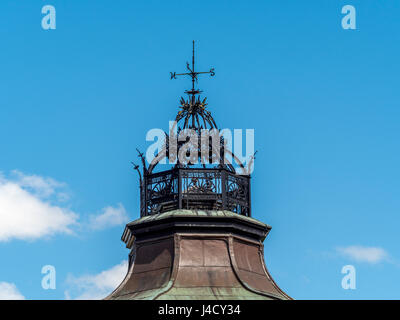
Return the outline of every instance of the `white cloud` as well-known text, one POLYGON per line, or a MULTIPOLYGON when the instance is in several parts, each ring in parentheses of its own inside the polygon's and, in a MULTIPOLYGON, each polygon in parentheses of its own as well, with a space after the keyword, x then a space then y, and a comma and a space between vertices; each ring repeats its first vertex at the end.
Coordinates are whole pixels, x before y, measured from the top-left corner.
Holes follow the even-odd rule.
POLYGON ((16 284, 5 282, 0 282, 0 300, 24 300, 25 298, 19 291, 15 285, 16 284))
POLYGON ((389 255, 383 248, 377 247, 352 246, 351 246, 346 247, 341 247, 336 250, 342 255, 358 262, 364 262, 374 264, 387 260, 389 255))
POLYGON ((67 283, 70 288, 64 292, 66 299, 87 300, 99 300, 104 298, 114 290, 122 281, 127 273, 128 263, 126 259, 119 264, 109 269, 94 275, 87 275, 76 277, 69 275, 67 279, 67 283))
POLYGON ((18 171, 13 171, 10 178, 5 178, 4 175, 0 175, 0 241, 7 241, 12 239, 33 240, 41 237, 48 236, 58 233, 72 234, 71 226, 77 223, 78 215, 67 208, 56 205, 60 197, 65 199, 64 184, 58 182, 50 178, 46 178, 34 175, 26 175, 18 171))
POLYGON ((90 227, 97 230, 102 229, 113 226, 124 224, 129 220, 126 210, 122 204, 118 204, 118 206, 116 207, 109 206, 102 209, 102 213, 98 215, 90 215, 90 227))
MULTIPOLYGON (((74 234, 73 227, 78 226, 79 215, 68 208, 69 193, 66 190, 67 187, 65 183, 59 182, 51 178, 34 175, 28 175, 14 169, 7 177, 0 172, 0 242, 14 239, 27 240, 32 240, 60 233, 67 234, 74 234)), ((96 215, 90 215, 81 226, 85 229, 99 230, 118 225, 125 224, 128 220, 127 212, 122 204, 118 204, 116 207, 108 206, 102 209, 100 213, 96 215)))
POLYGON ((61 193, 63 197, 66 194, 63 192, 58 192, 58 189, 66 186, 65 183, 61 183, 51 178, 47 177, 43 177, 35 175, 26 175, 21 172, 17 170, 13 170, 11 174, 15 177, 14 180, 18 185, 30 191, 40 198, 47 198, 57 193, 61 193))

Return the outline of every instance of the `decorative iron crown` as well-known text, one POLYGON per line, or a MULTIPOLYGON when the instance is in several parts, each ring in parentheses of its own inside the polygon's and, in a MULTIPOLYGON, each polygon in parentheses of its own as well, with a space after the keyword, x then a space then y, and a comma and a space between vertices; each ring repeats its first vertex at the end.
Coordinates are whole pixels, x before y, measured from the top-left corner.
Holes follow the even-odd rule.
MULTIPOLYGON (((210 165, 203 164, 199 167, 195 167, 195 163, 180 163, 179 158, 173 168, 165 171, 153 172, 154 168, 165 158, 169 156, 172 148, 169 144, 169 136, 166 132, 166 140, 164 148, 147 167, 144 155, 138 150, 143 168, 143 176, 138 165, 133 163, 134 169, 138 172, 140 181, 141 217, 177 209, 218 210, 228 210, 242 215, 251 216, 250 187, 250 175, 237 174, 234 167, 225 161, 225 155, 229 153, 240 167, 245 170, 244 166, 232 152, 226 148, 223 137, 219 135, 220 150, 216 156, 218 161, 210 165)), ((201 91, 195 88, 195 84, 198 80, 198 75, 205 74, 215 75, 214 68, 207 72, 195 72, 194 40, 193 43, 192 67, 187 63, 188 72, 178 74, 171 71, 171 79, 175 79, 179 76, 190 76, 192 81, 192 89, 184 91, 188 95, 188 99, 180 98, 180 109, 175 119, 178 125, 177 132, 188 129, 194 130, 200 138, 202 129, 218 129, 216 123, 207 108, 206 98, 201 100, 200 95, 201 91)), ((177 146, 178 152, 185 142, 178 142, 177 146)), ((196 147, 201 148, 200 140, 196 147)), ((213 153, 212 147, 208 152, 213 153)))

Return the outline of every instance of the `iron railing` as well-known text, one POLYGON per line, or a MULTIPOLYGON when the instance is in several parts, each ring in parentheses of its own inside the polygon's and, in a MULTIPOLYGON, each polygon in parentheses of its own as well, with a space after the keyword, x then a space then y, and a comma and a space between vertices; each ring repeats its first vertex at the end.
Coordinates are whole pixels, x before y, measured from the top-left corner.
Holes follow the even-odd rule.
POLYGON ((250 177, 235 174, 225 169, 215 168, 216 169, 196 168, 180 168, 178 167, 171 170, 145 175, 143 183, 141 187, 141 216, 145 216, 164 212, 177 209, 218 210, 228 210, 246 216, 251 216, 250 185, 250 177))

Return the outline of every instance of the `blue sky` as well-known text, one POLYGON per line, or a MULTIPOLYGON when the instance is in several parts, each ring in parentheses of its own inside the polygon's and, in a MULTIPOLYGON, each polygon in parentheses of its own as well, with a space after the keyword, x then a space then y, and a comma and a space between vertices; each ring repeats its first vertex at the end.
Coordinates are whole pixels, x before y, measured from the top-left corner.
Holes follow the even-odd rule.
POLYGON ((145 133, 152 128, 168 128, 168 121, 175 117, 180 96, 191 83, 182 79, 170 82, 169 71, 183 71, 191 55, 191 40, 197 40, 197 67, 206 70, 213 66, 217 76, 201 78, 199 85, 208 97, 209 108, 220 128, 254 128, 257 153, 252 189, 253 217, 272 225, 273 229, 265 242, 266 264, 277 283, 290 295, 298 299, 399 299, 400 257, 398 229, 400 208, 399 93, 398 85, 400 46, 400 3, 394 0, 252 1, 86 1, 19 1, 3 0, 0 4, 1 71, 0 76, 0 293, 33 299, 93 298, 105 293, 118 282, 128 253, 120 239, 126 221, 139 218, 138 179, 130 164, 137 156, 135 148, 146 149, 145 133), (47 4, 56 7, 57 29, 44 31, 41 27, 41 7, 47 4), (357 30, 343 30, 341 8, 348 3, 357 9, 357 30), (41 269, 45 264, 56 267, 56 290, 43 290, 41 269), (355 265, 357 289, 342 290, 342 266, 355 265))

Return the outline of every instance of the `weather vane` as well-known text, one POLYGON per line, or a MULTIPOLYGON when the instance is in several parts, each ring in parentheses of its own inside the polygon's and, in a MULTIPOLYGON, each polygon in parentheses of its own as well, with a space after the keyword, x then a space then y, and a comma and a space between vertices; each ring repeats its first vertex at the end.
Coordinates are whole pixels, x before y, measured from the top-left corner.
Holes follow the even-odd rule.
POLYGON ((172 79, 176 79, 177 76, 189 75, 192 79, 192 89, 190 90, 186 90, 185 93, 192 96, 192 100, 194 100, 194 96, 197 94, 201 93, 201 91, 197 89, 195 89, 195 81, 197 82, 198 81, 198 77, 196 77, 200 74, 210 74, 210 76, 214 76, 215 75, 214 68, 211 68, 210 71, 206 72, 196 72, 195 69, 195 42, 193 39, 193 47, 192 60, 192 64, 191 68, 190 65, 187 61, 187 69, 190 71, 186 73, 181 73, 177 74, 176 72, 170 72, 171 78, 172 79))

